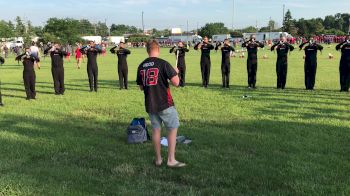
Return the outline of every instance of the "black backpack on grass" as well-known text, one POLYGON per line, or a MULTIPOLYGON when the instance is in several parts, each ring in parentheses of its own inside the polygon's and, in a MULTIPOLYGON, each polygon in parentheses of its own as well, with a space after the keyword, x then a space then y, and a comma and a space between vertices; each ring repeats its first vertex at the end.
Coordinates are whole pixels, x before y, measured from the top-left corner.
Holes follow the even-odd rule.
POLYGON ((134 118, 131 123, 129 127, 127 129, 127 142, 128 144, 132 144, 143 143, 149 140, 150 140, 150 136, 149 136, 147 128, 145 119, 143 118, 134 118))

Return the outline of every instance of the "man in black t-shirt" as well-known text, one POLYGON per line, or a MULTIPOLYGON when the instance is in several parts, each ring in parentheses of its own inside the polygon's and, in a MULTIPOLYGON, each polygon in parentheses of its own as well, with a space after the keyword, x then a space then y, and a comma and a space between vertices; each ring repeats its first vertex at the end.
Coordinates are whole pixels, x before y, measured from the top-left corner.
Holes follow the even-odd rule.
POLYGON ((202 83, 203 87, 207 88, 209 84, 210 74, 211 66, 210 51, 214 49, 214 47, 213 45, 209 43, 208 37, 204 37, 204 39, 202 43, 199 43, 195 45, 194 49, 197 50, 201 50, 201 62, 200 60, 202 79, 202 83))
POLYGON ((65 57, 69 54, 61 49, 61 45, 57 43, 54 44, 54 45, 46 49, 44 52, 45 55, 50 54, 51 60, 51 65, 52 65, 51 69, 54 82, 54 87, 56 96, 57 95, 63 95, 65 91, 64 80, 64 57, 65 57))
POLYGON ((258 63, 258 59, 257 54, 259 46, 261 48, 265 47, 264 46, 264 44, 257 41, 256 42, 256 37, 255 35, 251 35, 250 39, 242 44, 242 47, 247 49, 248 53, 247 62, 248 82, 248 88, 251 89, 251 88, 255 89, 256 87, 256 78, 258 63))
POLYGON ((308 42, 303 43, 299 46, 300 50, 304 49, 305 53, 305 61, 304 66, 305 78, 305 82, 306 90, 314 90, 316 76, 317 66, 317 54, 318 50, 321 51, 323 50, 323 46, 322 46, 314 41, 312 37, 308 42))
POLYGON ((184 44, 181 40, 176 47, 175 45, 173 48, 171 48, 169 52, 172 53, 174 52, 176 57, 177 57, 177 65, 176 65, 179 70, 180 86, 181 87, 185 87, 185 83, 186 69, 186 65, 185 58, 186 52, 189 52, 189 50, 186 45, 185 47, 184 44))
POLYGON ((271 51, 277 50, 276 74, 277 72, 277 89, 285 89, 286 82, 287 80, 288 60, 288 55, 289 51, 293 51, 294 49, 294 47, 288 43, 286 37, 281 37, 279 42, 275 44, 271 47, 271 51))
POLYGON ((87 71, 89 80, 90 92, 94 92, 93 91, 97 92, 98 90, 98 71, 97 56, 102 52, 101 48, 96 46, 96 44, 92 41, 90 41, 88 46, 84 47, 81 50, 80 48, 81 53, 86 55, 88 60, 87 65, 87 71))
POLYGON ((142 91, 144 91, 146 112, 149 114, 153 129, 153 135, 152 135, 156 158, 154 162, 156 166, 161 166, 162 162, 160 138, 161 134, 161 125, 163 122, 168 131, 168 157, 167 166, 173 168, 177 168, 186 166, 186 164, 176 161, 175 154, 177 132, 179 125, 179 121, 178 114, 174 106, 174 102, 172 98, 168 81, 170 80, 172 84, 177 87, 179 86, 179 78, 177 74, 178 70, 176 70, 166 61, 159 58, 160 52, 160 47, 157 41, 151 39, 147 44, 147 51, 150 56, 139 65, 137 73, 137 83, 142 91))
POLYGON ((22 61, 24 66, 23 75, 24 84, 27 97, 26 100, 36 99, 36 92, 35 88, 36 78, 35 69, 34 71, 35 62, 39 62, 40 61, 38 57, 32 55, 30 49, 28 48, 26 48, 26 52, 25 53, 18 56, 16 58, 17 61, 22 61))
POLYGON ((221 46, 222 56, 222 61, 221 65, 222 75, 222 80, 223 88, 229 88, 230 78, 230 70, 231 64, 230 62, 231 52, 233 52, 236 50, 230 45, 230 41, 229 39, 225 39, 224 42, 223 47, 221 43, 218 44, 215 49, 217 51, 221 46))
POLYGON ((127 57, 130 53, 131 55, 131 51, 125 48, 125 44, 122 42, 121 42, 118 50, 116 50, 117 46, 114 47, 109 51, 113 54, 117 54, 118 58, 118 71, 120 86, 120 90, 124 89, 122 88, 128 89, 128 70, 127 57))
POLYGON ((340 76, 341 92, 349 92, 350 84, 350 32, 346 40, 343 42, 337 45, 336 48, 337 51, 341 50, 341 57, 339 70, 340 72, 340 76))

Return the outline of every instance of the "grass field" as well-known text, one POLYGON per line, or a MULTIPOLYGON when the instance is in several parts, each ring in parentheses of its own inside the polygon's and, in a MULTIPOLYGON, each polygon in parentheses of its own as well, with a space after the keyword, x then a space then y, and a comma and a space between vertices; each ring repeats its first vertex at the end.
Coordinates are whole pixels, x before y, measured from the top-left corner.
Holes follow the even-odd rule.
MULTIPOLYGON (((146 57, 145 49, 132 49, 132 54, 128 59, 129 63, 130 91, 120 91, 117 85, 116 57, 109 54, 105 57, 99 57, 99 72, 100 90, 97 94, 88 92, 88 83, 85 64, 81 70, 75 68, 74 62, 65 62, 66 84, 66 92, 64 96, 54 96, 49 57, 42 61, 42 69, 37 71, 37 89, 38 93, 36 101, 26 101, 22 78, 22 67, 10 58, 0 69, 5 107, 0 108, 0 195, 350 195, 350 94, 340 93, 338 67, 340 54, 331 47, 320 54, 315 92, 305 91, 302 52, 296 51, 290 55, 287 88, 283 91, 276 91, 275 54, 264 50, 259 51, 260 57, 266 53, 270 59, 259 59, 257 91, 246 90, 247 77, 245 59, 232 58, 231 89, 221 89, 220 53, 212 53, 212 64, 211 85, 207 90, 200 87, 199 53, 191 50, 187 57, 187 87, 182 89, 171 88, 181 121, 180 134, 194 139, 191 145, 178 145, 176 158, 187 163, 189 167, 175 171, 165 167, 157 168, 152 165, 153 151, 151 143, 136 145, 127 145, 125 129, 133 117, 146 117, 143 101, 143 93, 139 91, 135 82, 137 65, 146 57), (335 59, 328 60, 328 52, 335 54, 335 59), (253 96, 248 99, 242 99, 243 95, 253 96)), ((176 59, 164 49, 161 56, 174 64, 176 59)), ((163 149, 164 157, 167 149, 163 149)))

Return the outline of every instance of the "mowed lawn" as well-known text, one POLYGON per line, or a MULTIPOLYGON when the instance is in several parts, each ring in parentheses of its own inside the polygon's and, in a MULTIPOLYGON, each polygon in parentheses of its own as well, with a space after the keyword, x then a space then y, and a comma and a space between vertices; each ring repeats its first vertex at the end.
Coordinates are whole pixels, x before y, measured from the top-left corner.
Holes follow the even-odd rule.
MULTIPOLYGON (((179 170, 169 169, 165 166, 157 168, 152 164, 153 150, 151 142, 133 146, 126 143, 126 129, 133 117, 148 117, 144 108, 144 98, 135 83, 137 65, 147 56, 145 49, 132 49, 132 54, 128 57, 130 91, 120 91, 117 81, 116 56, 109 54, 105 57, 99 57, 99 73, 100 91, 96 93, 89 93, 86 64, 79 71, 75 66, 75 60, 65 63, 66 92, 64 96, 54 96, 49 57, 42 61, 42 69, 37 71, 37 101, 26 101, 22 78, 22 66, 17 64, 13 58, 7 60, 6 64, 0 67, 0 76, 5 107, 0 108, 0 195, 350 195, 350 94, 339 92, 339 54, 332 45, 320 54, 315 91, 304 91, 303 52, 295 51, 289 56, 289 65, 287 89, 283 91, 276 90, 275 54, 267 50, 259 50, 258 89, 253 91, 247 89, 246 59, 232 58, 231 89, 221 89, 221 76, 220 69, 221 53, 212 52, 211 86, 207 89, 202 88, 199 63, 200 53, 191 49, 186 58, 188 67, 187 78, 187 87, 180 89, 172 88, 173 97, 180 116, 181 127, 178 133, 194 139, 191 145, 178 145, 176 158, 187 163, 188 167, 179 170), (332 60, 327 59, 329 52, 336 57, 332 60), (261 59, 264 54, 268 55, 269 59, 261 59), (243 95, 252 96, 244 100, 243 95)), ((162 49, 162 57, 175 65, 175 57, 166 49, 162 49)), ((162 151, 166 159, 166 147, 162 151)))

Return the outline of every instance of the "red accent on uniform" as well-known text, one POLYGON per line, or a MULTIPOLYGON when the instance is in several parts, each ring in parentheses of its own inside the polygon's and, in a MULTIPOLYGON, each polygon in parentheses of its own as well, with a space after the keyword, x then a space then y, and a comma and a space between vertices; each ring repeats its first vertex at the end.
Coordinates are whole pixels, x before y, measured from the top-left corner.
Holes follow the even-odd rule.
POLYGON ((173 101, 171 93, 170 88, 168 88, 167 93, 168 100, 168 104, 169 106, 173 106, 173 101))

